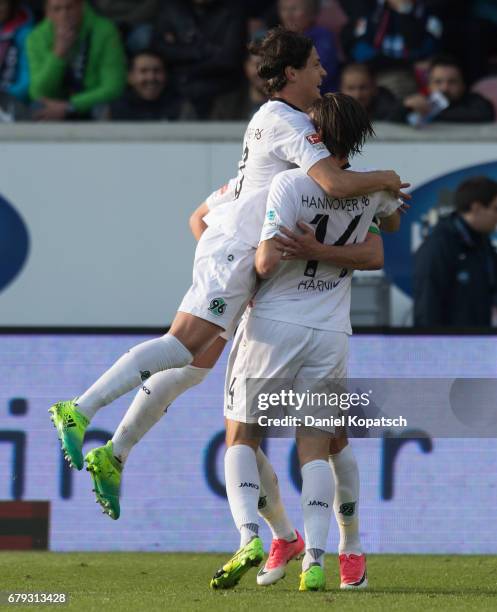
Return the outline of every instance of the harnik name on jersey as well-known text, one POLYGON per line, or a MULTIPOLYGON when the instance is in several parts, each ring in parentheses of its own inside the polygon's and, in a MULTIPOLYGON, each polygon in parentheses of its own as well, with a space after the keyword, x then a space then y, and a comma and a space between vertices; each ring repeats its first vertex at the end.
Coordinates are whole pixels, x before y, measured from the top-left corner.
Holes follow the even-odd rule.
POLYGON ((377 418, 365 418, 349 414, 336 417, 322 418, 318 418, 311 415, 306 415, 303 417, 290 416, 290 415, 280 418, 273 418, 266 415, 261 415, 258 419, 258 425, 262 427, 300 427, 304 426, 311 427, 325 427, 329 428, 338 427, 359 427, 369 429, 375 428, 396 427, 407 427, 408 423, 406 418, 402 416, 391 418, 382 416, 377 418))
POLYGON ((343 269, 340 276, 335 280, 323 280, 319 279, 317 280, 313 279, 307 280, 300 280, 297 286, 297 291, 319 291, 317 292, 331 291, 336 288, 349 273, 348 269, 343 269))

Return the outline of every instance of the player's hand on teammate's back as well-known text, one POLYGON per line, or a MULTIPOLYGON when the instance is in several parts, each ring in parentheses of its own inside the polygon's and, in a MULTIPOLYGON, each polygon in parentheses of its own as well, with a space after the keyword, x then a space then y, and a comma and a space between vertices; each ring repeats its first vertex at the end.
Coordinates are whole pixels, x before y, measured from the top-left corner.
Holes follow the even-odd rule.
POLYGON ((412 185, 409 183, 401 183, 401 190, 398 192, 397 197, 403 200, 410 200, 412 199, 412 195, 404 191, 406 189, 410 187, 412 185))
POLYGON ((407 200, 411 199, 411 195, 407 194, 404 190, 410 187, 410 183, 402 182, 401 178, 395 171, 391 170, 383 171, 385 178, 385 189, 392 192, 395 196, 404 200, 407 199, 407 200))
POLYGON ((276 236, 275 239, 282 248, 284 254, 281 259, 286 260, 302 259, 307 260, 318 260, 321 254, 322 244, 316 240, 314 229, 310 226, 302 222, 298 222, 298 226, 303 232, 300 236, 284 227, 280 227, 280 232, 284 234, 285 238, 281 236, 276 236))

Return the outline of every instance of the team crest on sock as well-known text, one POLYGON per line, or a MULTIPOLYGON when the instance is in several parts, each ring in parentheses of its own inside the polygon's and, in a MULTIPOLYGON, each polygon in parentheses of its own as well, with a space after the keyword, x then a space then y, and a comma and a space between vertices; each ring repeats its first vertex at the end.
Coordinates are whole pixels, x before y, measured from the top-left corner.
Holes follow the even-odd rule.
POLYGON ((347 502, 349 503, 344 503, 340 505, 339 512, 341 514, 344 516, 349 517, 354 515, 355 511, 356 502, 347 502))

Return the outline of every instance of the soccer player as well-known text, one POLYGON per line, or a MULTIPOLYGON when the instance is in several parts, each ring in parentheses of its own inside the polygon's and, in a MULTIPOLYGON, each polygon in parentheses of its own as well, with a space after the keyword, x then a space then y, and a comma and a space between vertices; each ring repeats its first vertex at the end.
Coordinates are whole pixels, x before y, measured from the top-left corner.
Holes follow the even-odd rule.
MULTIPOLYGON (((143 386, 112 441, 88 454, 87 458, 98 500, 113 518, 119 517, 119 489, 122 467, 131 448, 161 416, 166 408, 180 393, 201 381, 213 366, 225 343, 218 336, 234 326, 254 283, 254 276, 248 266, 244 239, 233 239, 231 227, 215 221, 204 234, 197 249, 196 257, 201 268, 206 259, 216 254, 217 259, 202 277, 198 276, 180 307, 168 334, 134 347, 123 356, 93 385, 75 401, 58 402, 50 410, 65 453, 72 465, 79 469, 83 467, 82 446, 86 429, 98 410, 134 387, 143 386), (160 378, 152 375, 164 371, 160 378)), ((319 97, 319 86, 325 73, 310 40, 297 34, 278 29, 269 33, 257 51, 261 58, 260 73, 273 97, 254 116, 247 128, 238 178, 226 195, 226 199, 235 199, 236 221, 246 227, 256 224, 244 207, 250 194, 266 191, 270 181, 278 172, 297 165, 322 186, 327 193, 342 197, 386 188, 397 194, 405 186, 394 172, 347 173, 333 165, 330 154, 317 136, 310 120, 303 110, 319 97)))
MULTIPOLYGON (((225 416, 227 420, 227 450, 225 458, 226 487, 233 518, 241 536, 240 549, 214 576, 211 582, 212 588, 229 588, 235 585, 250 567, 259 564, 263 556, 262 543, 258 535, 259 523, 257 509, 260 487, 256 456, 262 433, 251 425, 259 422, 260 413, 247 398, 257 394, 247 388, 246 379, 284 379, 292 381, 295 389, 330 378, 346 379, 350 314, 351 270, 383 267, 381 241, 377 235, 365 241, 375 215, 384 218, 398 227, 400 220, 397 210, 401 202, 385 191, 354 198, 328 198, 323 190, 299 168, 282 172, 273 179, 267 202, 266 216, 255 261, 257 272, 264 281, 255 296, 255 304, 237 333, 230 357, 225 388, 225 416), (282 226, 297 233, 299 221, 315 227, 315 258, 309 261, 294 260, 284 261, 282 249, 292 246, 280 235, 282 226)), ((350 491, 343 491, 333 500, 332 476, 328 462, 329 449, 333 431, 319 426, 322 435, 311 435, 304 429, 297 429, 297 444, 303 480, 302 497, 306 545, 299 590, 324 590, 325 582, 323 563, 333 503, 340 528, 340 554, 341 588, 364 588, 367 584, 365 556, 360 545, 357 520, 358 495, 350 496, 350 491), (342 521, 348 515, 353 515, 353 522, 342 521)), ((359 151, 366 137, 374 133, 367 115, 360 104, 344 94, 328 94, 312 105, 310 113, 327 147, 335 152, 334 163, 346 168, 349 156, 359 151)), ((273 568, 269 561, 258 575, 258 584, 274 583, 273 568)))

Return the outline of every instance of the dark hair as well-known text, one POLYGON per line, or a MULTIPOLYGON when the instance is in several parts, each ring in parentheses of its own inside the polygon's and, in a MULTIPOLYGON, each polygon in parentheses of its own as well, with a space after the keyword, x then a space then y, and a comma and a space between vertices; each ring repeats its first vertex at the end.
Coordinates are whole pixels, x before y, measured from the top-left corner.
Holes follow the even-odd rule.
POLYGON ((20 2, 20 0, 8 0, 9 9, 8 20, 12 19, 16 14, 19 8, 20 2))
POLYGON ((460 72, 462 77, 464 78, 463 70, 460 64, 455 57, 450 55, 444 54, 442 55, 438 55, 432 58, 429 64, 429 73, 431 73, 435 67, 440 67, 438 66, 447 67, 451 67, 455 68, 460 72))
POLYGON ((309 110, 309 115, 316 129, 320 132, 325 145, 332 154, 338 158, 346 158, 360 152, 367 138, 375 135, 374 129, 368 116, 362 105, 353 98, 345 94, 339 93, 328 93, 313 103, 309 110))
POLYGON ((249 47, 250 53, 260 56, 261 60, 258 69, 258 74, 265 82, 266 92, 271 95, 283 89, 287 82, 285 71, 286 67, 290 66, 296 69, 302 69, 309 59, 313 46, 312 40, 300 34, 285 29, 280 26, 269 31, 263 40, 258 43, 252 43, 249 47))
POLYGON ((485 176, 478 176, 467 179, 459 185, 455 193, 454 202, 457 212, 462 213, 469 212, 471 207, 472 203, 477 202, 481 203, 484 207, 488 207, 493 199, 497 196, 497 182, 485 176))
POLYGON ((160 60, 164 68, 167 69, 167 63, 165 57, 156 49, 152 47, 148 47, 140 50, 138 50, 131 54, 129 58, 129 70, 133 69, 135 61, 139 57, 144 56, 148 56, 153 57, 160 60))

